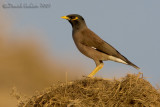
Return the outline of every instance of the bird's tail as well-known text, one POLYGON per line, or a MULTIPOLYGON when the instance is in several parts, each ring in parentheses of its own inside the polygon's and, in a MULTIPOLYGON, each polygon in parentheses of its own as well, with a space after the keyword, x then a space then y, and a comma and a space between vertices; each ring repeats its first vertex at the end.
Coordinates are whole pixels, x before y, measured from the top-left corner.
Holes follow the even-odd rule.
POLYGON ((139 70, 140 68, 131 62, 129 61, 127 61, 127 64, 139 70))

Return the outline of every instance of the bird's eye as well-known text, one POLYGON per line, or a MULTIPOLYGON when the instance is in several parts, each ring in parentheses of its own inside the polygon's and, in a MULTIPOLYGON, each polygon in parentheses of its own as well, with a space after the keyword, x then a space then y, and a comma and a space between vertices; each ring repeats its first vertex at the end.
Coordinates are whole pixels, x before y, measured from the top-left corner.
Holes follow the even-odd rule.
POLYGON ((69 18, 74 19, 75 19, 75 16, 72 16, 69 18))
POLYGON ((71 16, 70 19, 73 20, 77 20, 79 18, 75 16, 71 16))

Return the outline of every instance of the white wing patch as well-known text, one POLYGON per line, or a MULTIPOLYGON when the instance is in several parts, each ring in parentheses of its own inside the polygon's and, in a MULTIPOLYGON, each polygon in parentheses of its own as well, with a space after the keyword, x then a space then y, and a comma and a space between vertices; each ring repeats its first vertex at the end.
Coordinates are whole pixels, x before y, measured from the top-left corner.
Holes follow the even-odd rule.
POLYGON ((115 61, 120 63, 127 64, 127 63, 119 58, 117 58, 113 56, 109 56, 109 58, 110 60, 115 61))
MULTIPOLYGON (((120 63, 127 64, 126 62, 119 58, 117 58, 113 56, 109 56, 109 58, 108 56, 109 60, 115 61, 120 63)), ((98 48, 92 47, 91 48, 96 50, 98 48)))
POLYGON ((96 50, 96 48, 95 47, 91 47, 91 48, 96 50))

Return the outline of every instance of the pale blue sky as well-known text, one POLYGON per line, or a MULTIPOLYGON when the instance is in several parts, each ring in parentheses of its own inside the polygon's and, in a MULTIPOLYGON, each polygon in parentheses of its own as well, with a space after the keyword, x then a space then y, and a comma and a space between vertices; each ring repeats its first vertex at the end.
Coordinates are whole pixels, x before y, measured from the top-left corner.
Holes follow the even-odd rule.
MULTIPOLYGON (((89 28, 92 30, 107 42, 113 46, 121 53, 125 56, 132 62, 141 68, 141 72, 143 72, 145 77, 152 77, 147 79, 154 85, 160 83, 160 72, 159 68, 160 54, 160 1, 158 0, 98 0, 87 0, 31 0, 23 1, 21 0, 6 0, 5 4, 6 3, 18 4, 19 3, 32 3, 39 6, 39 3, 46 3, 51 4, 50 8, 42 9, 44 8, 30 9, 19 8, 15 9, 3 9, 12 20, 15 31, 20 31, 25 29, 32 29, 45 34, 44 36, 47 41, 50 48, 53 52, 54 55, 69 66, 74 66, 74 64, 78 64, 82 69, 84 66, 84 74, 88 74, 94 69, 95 65, 93 61, 83 55, 77 50, 72 38, 72 30, 71 25, 67 21, 60 18, 62 16, 74 13, 82 15, 84 17, 89 28)), ((105 62, 104 68, 96 75, 106 78, 119 77, 118 75, 124 75, 129 72, 134 73, 140 72, 132 68, 132 67, 117 63, 108 61, 109 62, 105 62)))

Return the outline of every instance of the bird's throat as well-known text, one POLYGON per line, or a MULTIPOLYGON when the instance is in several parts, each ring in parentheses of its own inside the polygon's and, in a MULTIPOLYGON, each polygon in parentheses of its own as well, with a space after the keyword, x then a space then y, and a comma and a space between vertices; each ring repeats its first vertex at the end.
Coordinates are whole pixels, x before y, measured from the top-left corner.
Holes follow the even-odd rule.
POLYGON ((86 22, 73 21, 75 22, 70 22, 72 26, 74 32, 85 28, 87 27, 85 23, 86 22))

